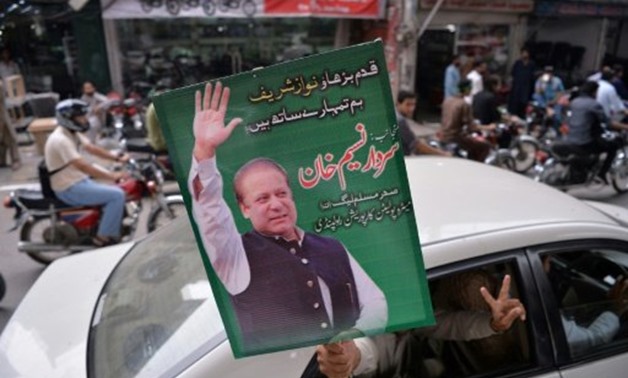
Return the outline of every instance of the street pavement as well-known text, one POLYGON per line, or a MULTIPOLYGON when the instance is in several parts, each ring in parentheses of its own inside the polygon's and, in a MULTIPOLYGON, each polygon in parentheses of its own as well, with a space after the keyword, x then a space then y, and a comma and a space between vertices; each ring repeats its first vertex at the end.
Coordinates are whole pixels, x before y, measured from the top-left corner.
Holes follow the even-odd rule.
MULTIPOLYGON (((2 207, 0 211, 0 272, 3 276, 7 285, 7 291, 5 297, 0 302, 0 332, 30 287, 44 270, 44 266, 32 260, 26 255, 17 252, 18 231, 7 232, 13 225, 13 210, 2 207)), ((14 171, 10 168, 0 168, 0 197, 5 198, 13 189, 31 186, 38 187, 37 172, 37 164, 44 158, 37 153, 35 144, 19 147, 22 161, 21 167, 14 171)))

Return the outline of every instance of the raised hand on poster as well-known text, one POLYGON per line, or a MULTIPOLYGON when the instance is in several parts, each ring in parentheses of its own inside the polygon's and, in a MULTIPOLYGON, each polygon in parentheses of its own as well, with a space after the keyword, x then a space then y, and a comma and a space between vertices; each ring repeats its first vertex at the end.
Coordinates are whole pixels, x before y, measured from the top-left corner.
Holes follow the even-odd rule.
POLYGON ((204 97, 199 90, 195 92, 195 114, 193 128, 195 141, 194 145, 193 154, 197 161, 201 161, 210 158, 214 156, 216 148, 229 138, 234 128, 243 121, 241 118, 233 118, 225 127, 225 117, 230 95, 230 89, 227 87, 223 87, 221 82, 217 82, 212 95, 212 83, 206 83, 204 97))

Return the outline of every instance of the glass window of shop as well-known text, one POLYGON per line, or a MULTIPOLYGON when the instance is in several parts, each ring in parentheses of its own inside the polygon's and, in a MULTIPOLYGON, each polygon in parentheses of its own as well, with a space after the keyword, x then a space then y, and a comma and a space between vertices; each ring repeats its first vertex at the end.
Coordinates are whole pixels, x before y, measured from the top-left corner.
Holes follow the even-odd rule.
POLYGON ((487 63, 489 72, 504 77, 506 76, 508 71, 509 51, 509 31, 510 29, 508 25, 476 25, 467 24, 459 26, 456 43, 458 52, 463 58, 463 63, 461 69, 461 74, 465 74, 471 71, 472 67, 473 61, 482 61, 487 63))
POLYGON ((122 59, 123 81, 125 88, 142 84, 152 86, 160 84, 171 88, 229 75, 278 62, 332 49, 334 45, 337 20, 316 18, 268 18, 246 19, 190 19, 184 22, 180 19, 118 20, 116 25, 122 59))

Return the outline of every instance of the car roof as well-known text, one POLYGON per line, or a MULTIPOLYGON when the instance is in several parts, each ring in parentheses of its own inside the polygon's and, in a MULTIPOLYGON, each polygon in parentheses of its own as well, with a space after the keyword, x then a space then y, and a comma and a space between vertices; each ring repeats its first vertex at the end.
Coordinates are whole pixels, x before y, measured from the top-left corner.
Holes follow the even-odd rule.
POLYGON ((505 230, 578 221, 615 225, 617 224, 604 214, 581 201, 546 185, 538 183, 528 177, 485 164, 462 159, 430 157, 406 158, 406 166, 422 247, 449 240, 465 238, 471 235, 486 234, 505 230))

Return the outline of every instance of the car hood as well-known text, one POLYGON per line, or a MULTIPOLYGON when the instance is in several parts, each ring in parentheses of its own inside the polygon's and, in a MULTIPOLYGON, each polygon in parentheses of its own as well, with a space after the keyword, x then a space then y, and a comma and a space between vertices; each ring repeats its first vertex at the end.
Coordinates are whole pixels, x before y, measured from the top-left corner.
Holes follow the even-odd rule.
POLYGON ((45 377, 50 378, 73 377, 78 378, 87 376, 86 366, 87 344, 92 314, 101 291, 111 272, 135 243, 129 242, 76 255, 72 257, 58 260, 45 270, 25 296, 0 337, 0 377, 6 378, 19 377, 45 377), (83 299, 77 302, 76 298, 83 299))

